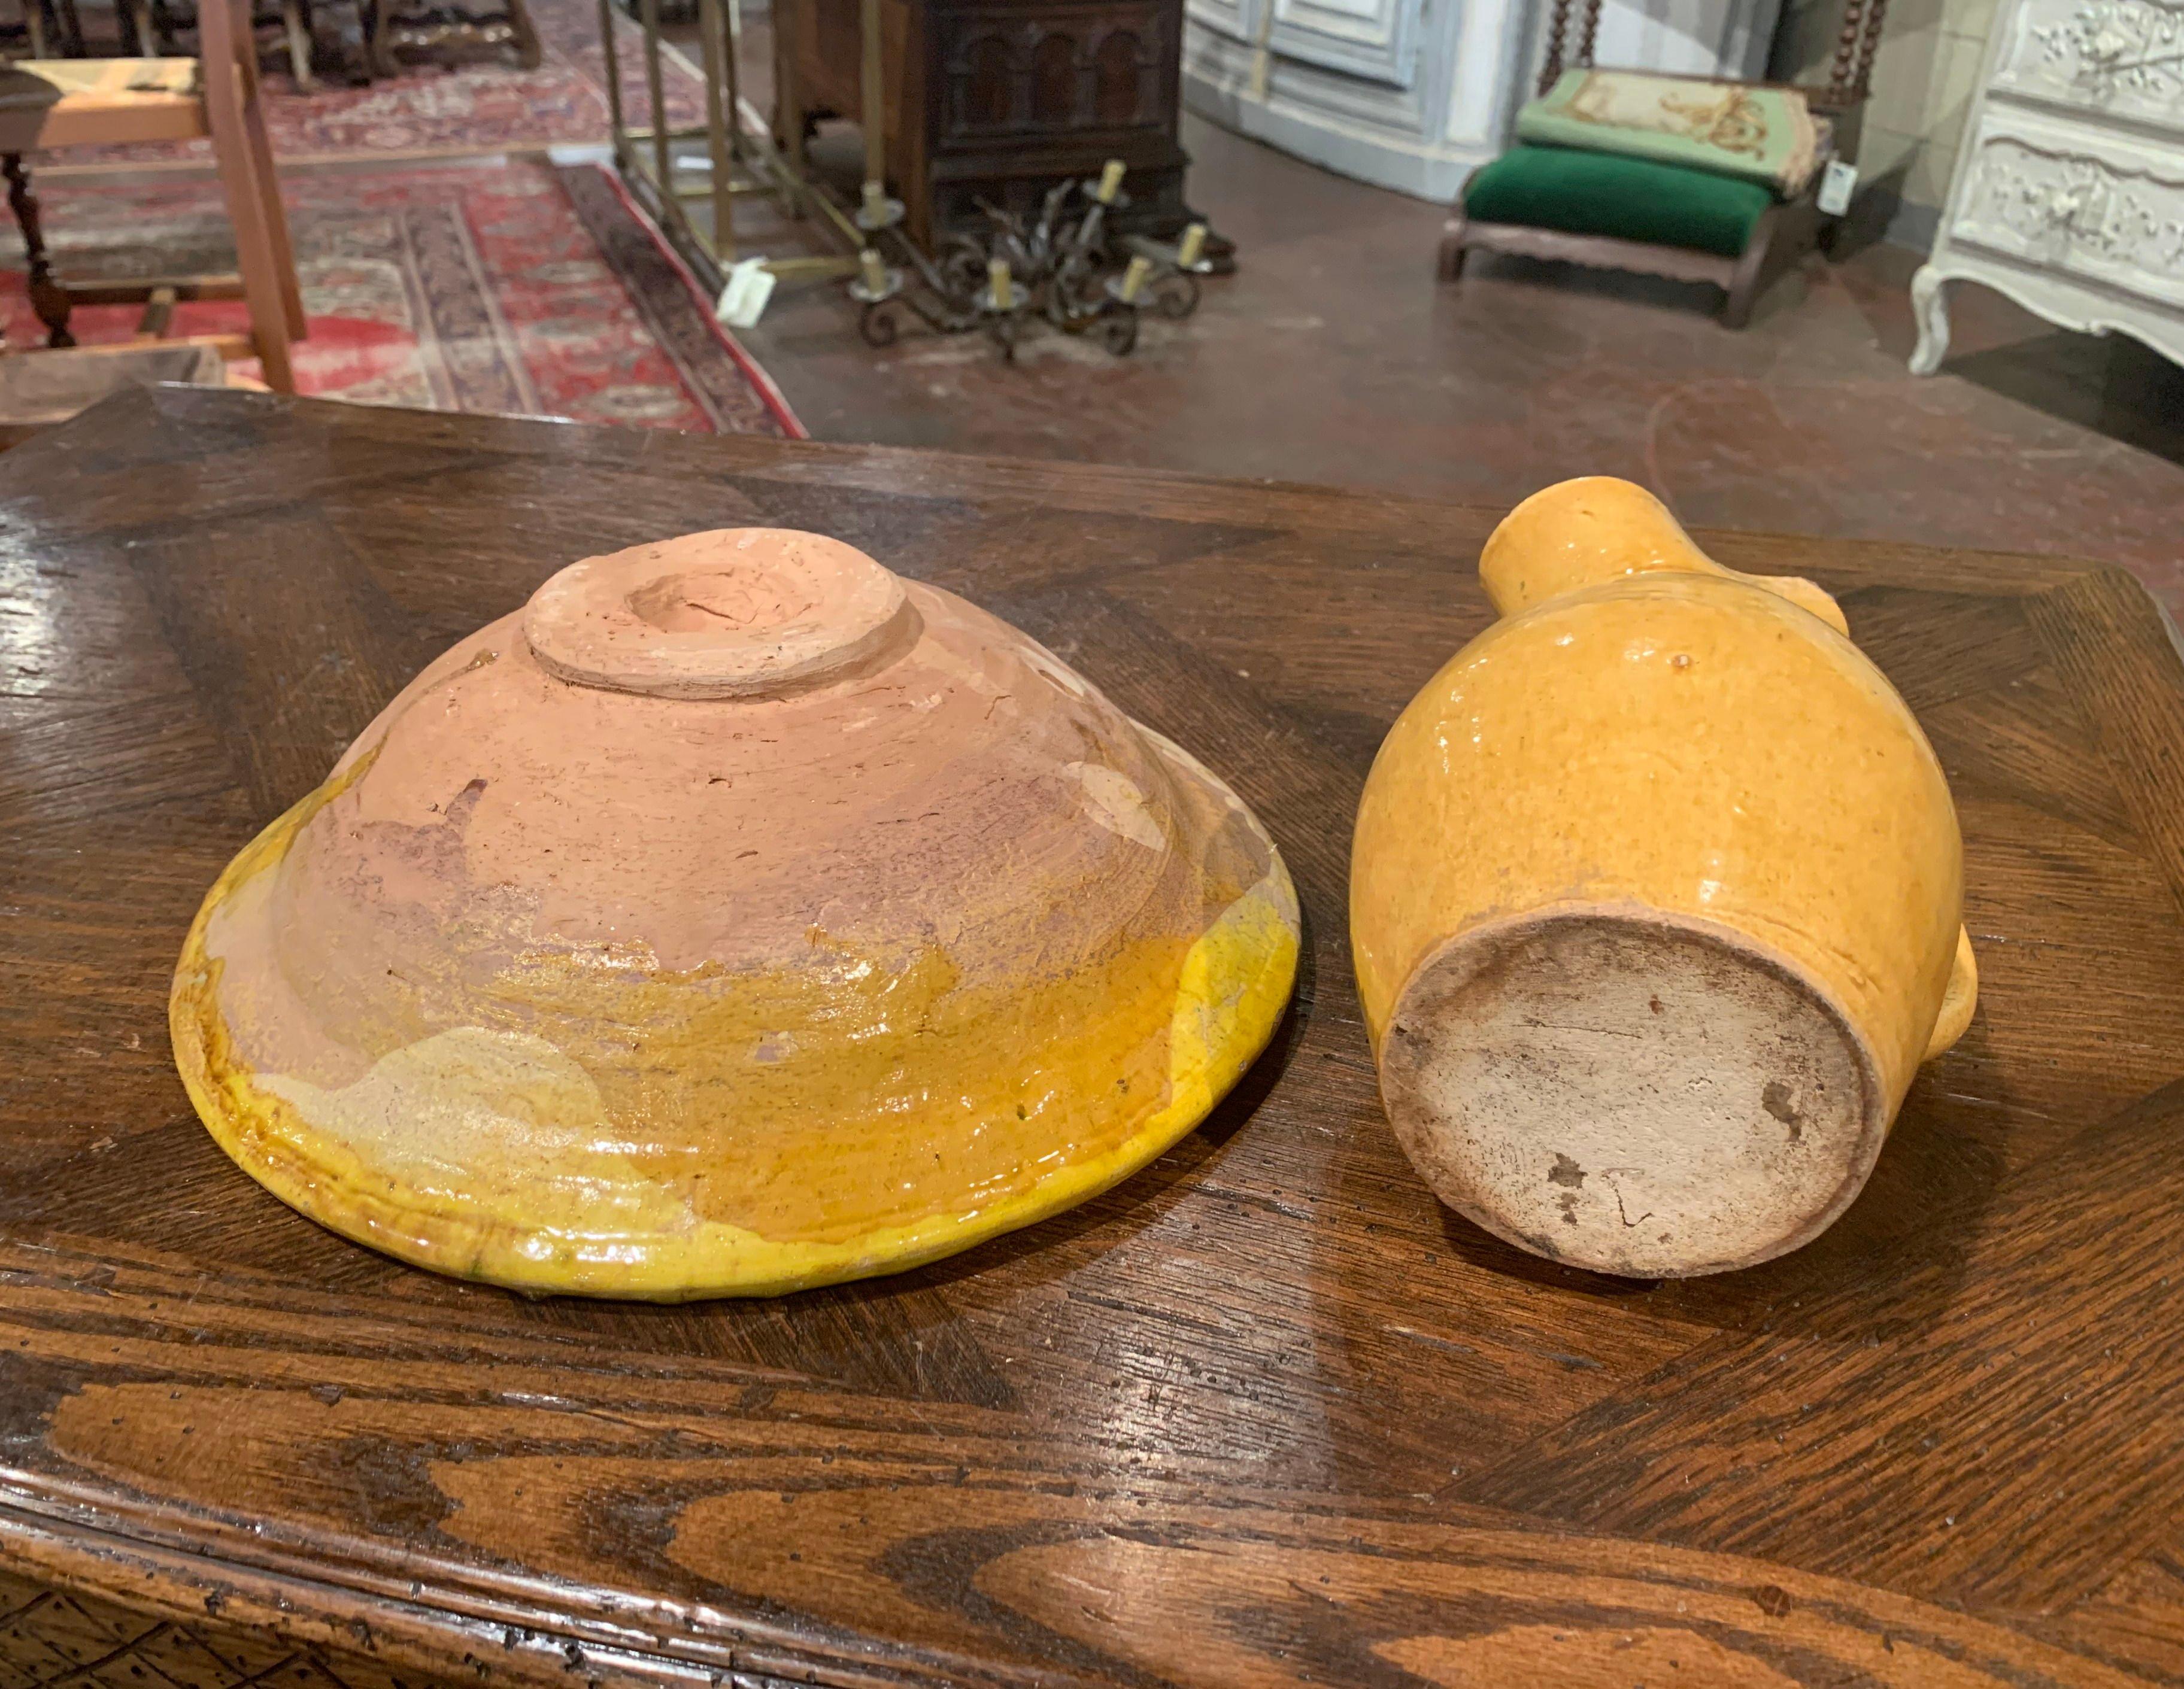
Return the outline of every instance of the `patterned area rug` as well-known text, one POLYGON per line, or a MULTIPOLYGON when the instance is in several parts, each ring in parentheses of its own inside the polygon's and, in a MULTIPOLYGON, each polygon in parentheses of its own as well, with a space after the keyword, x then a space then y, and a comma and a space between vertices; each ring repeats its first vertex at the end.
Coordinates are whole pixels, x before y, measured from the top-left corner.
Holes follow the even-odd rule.
MULTIPOLYGON (((315 92, 304 96, 267 60, 264 100, 273 150, 283 167, 335 160, 543 149, 553 143, 602 143, 610 131, 598 0, 531 0, 531 12, 542 39, 543 61, 537 71, 523 72, 510 60, 450 69, 426 65, 358 89, 324 81, 315 92)), ((211 163, 209 141, 72 148, 43 156, 37 174, 45 180, 85 169, 211 163)), ((632 126, 649 120, 639 31, 617 8, 613 9, 626 112, 632 126)), ((704 84, 686 60, 671 53, 663 55, 663 83, 671 119, 678 126, 704 123, 704 84)))
MULTIPOLYGON (((592 164, 556 169, 534 158, 496 162, 292 173, 284 178, 311 335, 295 348, 298 386, 305 393, 444 410, 538 414, 689 431, 805 436, 773 383, 715 320, 685 269, 638 215, 610 173, 592 164)), ((127 183, 72 181, 50 183, 43 194, 58 269, 69 280, 232 271, 235 262, 216 184, 192 176, 127 183)), ((135 331, 139 307, 79 307, 71 326, 86 343, 125 340, 135 331)), ((0 305, 12 344, 42 344, 20 270, 0 274, 0 305)), ((174 334, 231 332, 246 325, 242 305, 222 302, 178 305, 174 334)))

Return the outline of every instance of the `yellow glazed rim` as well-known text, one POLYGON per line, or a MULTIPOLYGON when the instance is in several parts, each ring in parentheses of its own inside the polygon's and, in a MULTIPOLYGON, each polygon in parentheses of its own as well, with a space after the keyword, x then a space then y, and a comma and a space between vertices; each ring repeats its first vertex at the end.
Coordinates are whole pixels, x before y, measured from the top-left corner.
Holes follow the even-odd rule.
MULTIPOLYGON (((666 1301, 777 1294, 912 1268, 1074 1207, 1122 1181, 1189 1134, 1239 1080, 1268 1043, 1284 1012, 1295 979, 1300 923, 1294 886, 1270 841, 1268 874, 1234 903, 1186 953, 1171 1022, 1169 1101, 1135 1133, 1102 1156, 1061 1167, 1025 1190, 983 1208, 933 1214, 848 1242, 782 1242, 720 1221, 616 1240, 613 1260, 591 1258, 560 1247, 540 1254, 538 1232, 410 1191, 320 1139, 283 1100, 267 1092, 207 1044, 226 1042, 211 988, 218 970, 203 948, 211 914, 249 879, 277 865, 302 826, 370 766, 370 752, 274 820, 230 863, 207 895, 186 938, 170 992, 170 1028, 178 1067, 193 1107, 211 1136, 237 1164, 284 1203, 346 1237, 419 1266, 525 1292, 666 1301)), ((1185 779, 1206 782, 1234 803, 1224 783, 1157 734, 1146 732, 1185 779)))

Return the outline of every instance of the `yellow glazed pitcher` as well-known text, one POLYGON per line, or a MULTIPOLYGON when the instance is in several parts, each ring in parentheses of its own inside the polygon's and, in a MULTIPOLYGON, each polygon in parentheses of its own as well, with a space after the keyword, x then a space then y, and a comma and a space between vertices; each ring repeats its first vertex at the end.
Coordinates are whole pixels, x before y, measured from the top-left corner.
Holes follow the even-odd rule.
POLYGON ((1953 1043, 1972 1016, 1976 971, 1961 923, 1963 852, 1955 812, 1939 763, 1904 701, 1851 642, 1836 603, 1808 581, 1738 575, 1702 554, 1657 499, 1630 482, 1590 477, 1546 488, 1516 508, 1488 540, 1479 572, 1502 619, 1456 655, 1406 708, 1379 750, 1358 815, 1351 884, 1355 964, 1388 1113, 1406 1152, 1442 1200, 1496 1235, 1543 1256, 1598 1270, 1653 1278, 1745 1267, 1802 1246, 1837 1219, 1863 1187, 1919 1064, 1953 1043))

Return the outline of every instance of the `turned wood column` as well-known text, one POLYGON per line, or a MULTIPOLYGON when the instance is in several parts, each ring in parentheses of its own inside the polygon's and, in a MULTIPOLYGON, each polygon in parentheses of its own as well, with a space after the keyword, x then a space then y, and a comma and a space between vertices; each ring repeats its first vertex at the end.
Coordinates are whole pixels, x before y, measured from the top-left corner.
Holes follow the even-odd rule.
POLYGON ((28 173, 20 153, 8 153, 0 157, 0 169, 8 183, 8 203, 23 235, 27 263, 29 293, 35 314, 47 330, 49 347, 69 347, 77 343, 68 328, 71 306, 67 292, 54 278, 42 231, 38 203, 29 185, 28 173))

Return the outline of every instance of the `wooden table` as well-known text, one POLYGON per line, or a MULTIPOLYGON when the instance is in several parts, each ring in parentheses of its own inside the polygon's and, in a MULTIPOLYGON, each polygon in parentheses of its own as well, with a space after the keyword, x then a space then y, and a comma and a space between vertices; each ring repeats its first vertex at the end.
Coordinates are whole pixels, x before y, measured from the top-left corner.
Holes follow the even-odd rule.
POLYGON ((0 1683, 319 1685, 727 1683, 2114 1684, 2184 1675, 2184 677, 2170 629, 2130 578, 2090 564, 1752 536, 1704 536, 1732 564, 1817 575, 1922 716, 1962 804, 1984 999, 1970 1036, 1920 1079, 1864 1197, 1817 1244, 1751 1273, 1652 1286, 1594 1279, 1516 1253, 1442 1211, 1398 1153, 1379 1109, 1345 950, 1346 845, 1360 778, 1399 706, 1487 618, 1472 564, 1493 514, 1345 492, 1102 469, 415 414, 174 389, 120 397, 0 461, 0 1683), (1277 835, 1308 912, 1299 1006, 1240 1093, 1170 1156, 1089 1208, 910 1276, 769 1303, 667 1308, 524 1301, 411 1270, 332 1237, 261 1193, 198 1129, 171 1068, 163 1014, 169 966, 203 890, 236 847, 302 792, 415 669, 571 558, 681 530, 760 521, 827 530, 1022 624, 1234 781, 1277 835))

